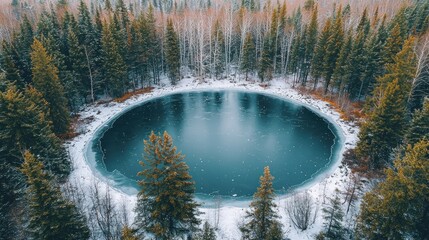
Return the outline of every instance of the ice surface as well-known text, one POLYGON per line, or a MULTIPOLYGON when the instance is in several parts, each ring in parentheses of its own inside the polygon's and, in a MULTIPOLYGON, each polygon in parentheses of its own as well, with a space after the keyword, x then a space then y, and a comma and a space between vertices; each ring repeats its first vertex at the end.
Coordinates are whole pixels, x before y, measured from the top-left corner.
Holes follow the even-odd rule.
MULTIPOLYGON (((225 89, 244 90, 268 94, 298 102, 307 106, 337 125, 343 134, 343 147, 338 154, 342 154, 346 150, 355 146, 359 129, 352 123, 346 122, 340 119, 340 115, 336 112, 326 103, 301 94, 292 89, 288 79, 280 78, 271 80, 269 87, 264 89, 259 84, 242 81, 218 80, 207 80, 203 83, 193 78, 185 78, 175 86, 171 86, 165 81, 151 93, 133 97, 123 103, 112 103, 89 106, 80 113, 81 119, 94 119, 81 126, 85 131, 80 135, 66 143, 74 168, 69 178, 70 182, 78 184, 84 191, 88 191, 94 182, 98 182, 102 190, 111 183, 104 177, 85 160, 85 148, 95 132, 104 126, 105 122, 132 106, 148 99, 172 93, 186 91, 195 91, 215 89, 225 89)), ((328 196, 332 195, 335 189, 343 190, 346 186, 348 170, 344 167, 340 168, 341 157, 336 163, 335 163, 318 178, 306 183, 295 191, 308 191, 312 197, 319 210, 315 224, 305 231, 301 231, 293 227, 286 215, 285 203, 291 194, 279 196, 276 201, 279 207, 278 211, 287 237, 291 239, 312 239, 322 228, 323 221, 321 211, 322 207, 323 191, 328 196)), ((226 199, 221 202, 219 211, 213 206, 217 204, 208 204, 201 209, 202 213, 201 220, 207 220, 214 226, 217 213, 220 217, 218 235, 219 239, 240 239, 240 232, 237 226, 242 220, 249 203, 248 201, 234 201, 226 199)), ((125 204, 129 213, 129 220, 134 218, 133 210, 136 203, 136 196, 127 194, 113 187, 110 192, 114 201, 119 205, 125 204)))

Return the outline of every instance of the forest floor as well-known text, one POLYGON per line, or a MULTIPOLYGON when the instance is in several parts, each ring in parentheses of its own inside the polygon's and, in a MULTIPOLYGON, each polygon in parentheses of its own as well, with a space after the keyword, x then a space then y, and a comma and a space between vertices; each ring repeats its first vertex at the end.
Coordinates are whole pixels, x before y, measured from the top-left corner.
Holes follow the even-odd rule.
MULTIPOLYGON (((172 86, 165 80, 149 91, 144 91, 143 93, 131 96, 123 102, 112 101, 88 106, 79 113, 80 118, 77 128, 80 134, 66 143, 74 169, 69 179, 70 183, 80 188, 84 193, 88 193, 95 183, 100 187, 100 191, 105 191, 109 187, 111 197, 117 206, 125 206, 128 218, 132 221, 134 217, 134 209, 136 202, 136 195, 130 195, 111 186, 112 180, 105 177, 96 170, 95 164, 86 158, 87 145, 92 139, 96 131, 105 125, 105 123, 125 110, 144 101, 172 93, 199 90, 220 90, 225 89, 242 90, 273 95, 285 99, 301 104, 311 109, 335 124, 341 133, 343 143, 338 160, 331 164, 330 168, 320 173, 317 177, 288 193, 277 197, 278 213, 281 218, 286 237, 290 239, 314 239, 315 235, 323 229, 323 220, 322 209, 324 205, 329 202, 328 198, 334 196, 335 188, 344 192, 350 181, 350 170, 342 164, 343 152, 355 146, 359 129, 355 122, 343 120, 338 112, 334 110, 330 104, 293 89, 289 83, 290 79, 279 78, 271 80, 268 85, 262 85, 258 82, 229 80, 200 80, 190 77, 181 80, 177 85, 172 86), (285 207, 293 194, 307 191, 313 200, 313 210, 317 212, 313 223, 307 230, 302 231, 294 227, 289 218, 285 207)), ((200 217, 203 222, 207 220, 212 226, 217 226, 217 233, 218 239, 240 239, 241 234, 238 228, 248 207, 248 202, 237 203, 226 201, 220 203, 220 208, 207 204, 199 209, 203 213, 200 217)), ((356 214, 358 213, 359 205, 359 200, 346 216, 344 223, 345 227, 353 228, 356 214)), ((90 201, 88 197, 86 201, 90 201)))

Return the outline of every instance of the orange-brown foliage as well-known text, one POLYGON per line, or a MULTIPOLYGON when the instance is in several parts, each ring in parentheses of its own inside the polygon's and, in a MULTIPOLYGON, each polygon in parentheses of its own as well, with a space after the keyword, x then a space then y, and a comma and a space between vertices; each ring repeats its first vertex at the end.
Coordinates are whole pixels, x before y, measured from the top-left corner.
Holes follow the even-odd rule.
POLYGON ((136 90, 136 91, 125 93, 122 97, 114 99, 115 102, 121 103, 132 97, 136 95, 144 94, 152 92, 152 90, 155 88, 151 87, 147 87, 145 88, 136 90))

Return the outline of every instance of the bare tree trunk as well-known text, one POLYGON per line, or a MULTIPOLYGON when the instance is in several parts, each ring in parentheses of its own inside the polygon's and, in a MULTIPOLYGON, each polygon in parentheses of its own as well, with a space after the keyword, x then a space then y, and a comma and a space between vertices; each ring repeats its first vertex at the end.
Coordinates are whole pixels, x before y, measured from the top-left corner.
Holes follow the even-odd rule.
POLYGON ((89 70, 90 81, 90 85, 91 99, 93 104, 95 102, 94 93, 94 88, 93 84, 94 85, 93 81, 92 72, 90 65, 90 63, 87 51, 86 46, 84 46, 84 50, 86 57, 88 70, 89 70))

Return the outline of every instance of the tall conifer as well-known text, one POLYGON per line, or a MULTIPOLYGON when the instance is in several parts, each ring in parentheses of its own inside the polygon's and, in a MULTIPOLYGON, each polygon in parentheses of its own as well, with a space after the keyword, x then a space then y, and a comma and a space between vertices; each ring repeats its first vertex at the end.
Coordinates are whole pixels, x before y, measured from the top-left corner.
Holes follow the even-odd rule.
POLYGON ((429 206, 429 141, 426 139, 415 144, 414 147, 408 146, 404 158, 395 160, 394 165, 394 169, 388 169, 386 181, 382 182, 371 191, 365 194, 358 219, 356 232, 357 238, 374 239, 426 239, 429 235, 427 224, 429 221, 429 216, 428 212, 429 206))
POLYGON ((86 224, 84 216, 79 213, 75 205, 63 197, 60 190, 51 183, 51 176, 45 172, 43 164, 35 158, 36 157, 27 151, 24 154, 24 162, 21 170, 26 177, 28 187, 27 191, 29 204, 29 226, 30 232, 34 239, 52 240, 63 239, 89 239, 89 230, 86 224))
POLYGON ((272 183, 274 179, 270 173, 269 167, 268 166, 264 168, 264 174, 260 178, 260 185, 257 190, 250 205, 250 211, 247 212, 245 218, 245 224, 239 228, 242 233, 242 238, 252 240, 260 240, 283 239, 283 234, 281 230, 281 224, 278 220, 279 216, 276 213, 274 199, 275 195, 272 183))
POLYGON ((141 190, 138 195, 138 201, 136 210, 137 216, 135 220, 140 232, 147 232, 153 234, 156 239, 171 239, 185 235, 191 235, 195 230, 200 221, 197 218, 199 205, 194 200, 194 183, 189 173, 189 169, 185 162, 183 161, 184 157, 173 144, 172 138, 166 132, 161 136, 155 135, 152 131, 148 140, 144 140, 144 159, 140 163, 144 169, 137 174, 143 178, 139 183, 141 190))
POLYGON ((243 50, 243 54, 240 68, 242 72, 244 72, 246 82, 248 79, 248 75, 253 72, 256 65, 255 47, 251 33, 247 33, 246 36, 244 43, 243 50))
POLYGON ((166 51, 165 49, 166 60, 168 68, 168 74, 171 82, 174 86, 180 79, 180 51, 179 40, 177 35, 174 29, 172 19, 168 19, 167 23, 165 46, 166 51))
POLYGON ((33 83, 35 88, 42 93, 44 98, 49 104, 51 120, 53 124, 53 129, 56 134, 62 134, 67 132, 70 124, 70 114, 67 105, 67 100, 64 95, 64 89, 58 77, 58 68, 53 64, 51 56, 49 56, 41 42, 35 39, 32 48, 31 56, 32 64, 32 69, 33 83))

